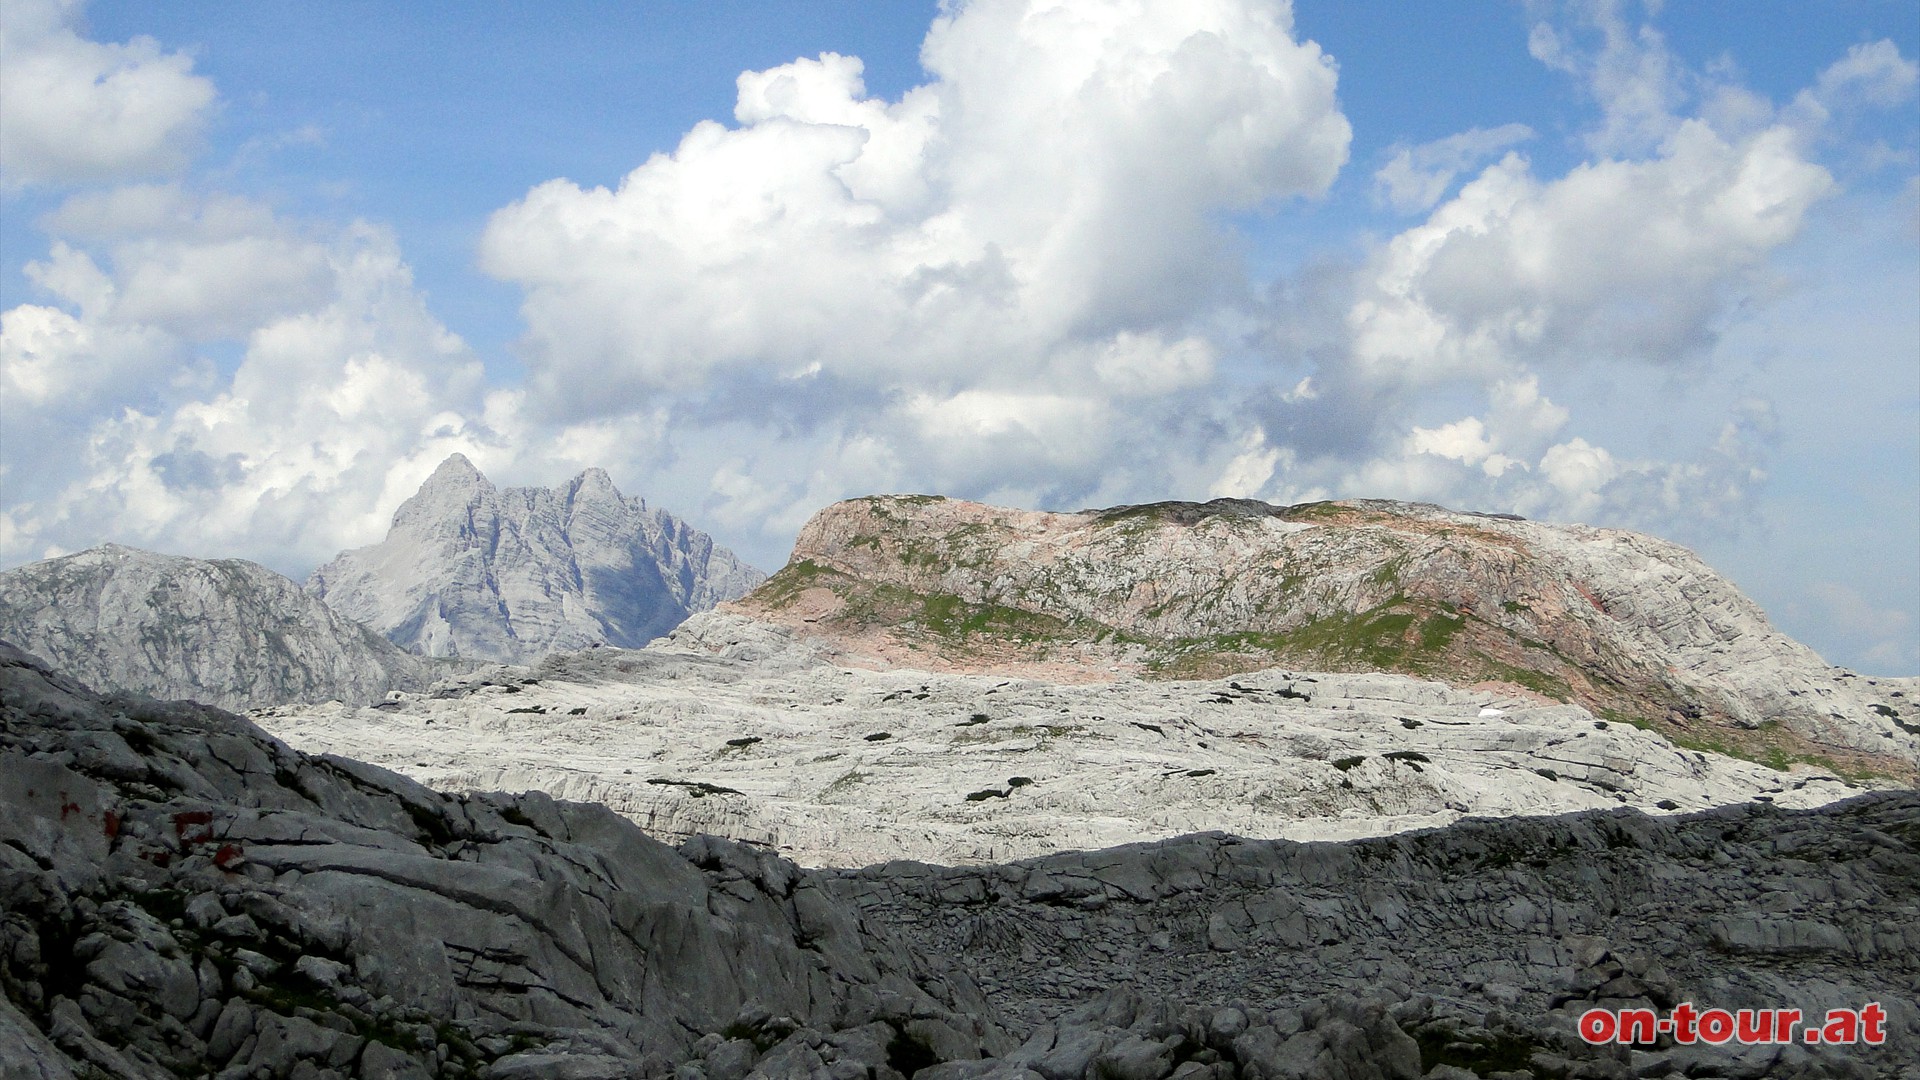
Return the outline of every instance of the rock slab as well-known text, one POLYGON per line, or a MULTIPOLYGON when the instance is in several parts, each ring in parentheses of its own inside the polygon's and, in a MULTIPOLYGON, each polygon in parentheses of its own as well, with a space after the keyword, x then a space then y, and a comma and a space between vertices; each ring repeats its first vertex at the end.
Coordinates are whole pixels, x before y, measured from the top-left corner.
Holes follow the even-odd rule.
POLYGON ((1789 771, 1678 746, 1658 733, 1599 719, 1584 709, 1393 675, 1263 671, 1220 680, 1080 683, 826 666, 793 636, 733 615, 708 611, 643 650, 595 649, 551 655, 533 668, 492 666, 368 708, 331 704, 256 710, 252 719, 299 750, 358 756, 444 791, 530 790, 609 806, 664 840, 706 833, 764 845, 805 866, 854 866, 905 858, 934 863, 992 863, 1211 830, 1264 839, 1346 839, 1437 826, 1468 816, 1535 816, 1625 805, 1660 814, 1754 800, 1801 808, 1857 795, 1861 788, 1830 771, 1801 766, 1789 771))

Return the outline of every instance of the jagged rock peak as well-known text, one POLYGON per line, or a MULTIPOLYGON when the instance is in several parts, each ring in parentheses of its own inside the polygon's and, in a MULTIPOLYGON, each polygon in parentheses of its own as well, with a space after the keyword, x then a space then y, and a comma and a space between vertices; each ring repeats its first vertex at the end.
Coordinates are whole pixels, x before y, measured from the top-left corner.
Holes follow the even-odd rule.
POLYGON ((423 688, 431 679, 426 664, 303 593, 298 584, 256 564, 241 560, 204 560, 165 555, 110 543, 0 573, 0 634, 102 687, 236 708, 339 699, 353 704, 380 700, 390 690, 423 688))
POLYGON ((393 516, 391 528, 401 528, 404 523, 423 518, 445 517, 451 507, 474 505, 493 497, 498 491, 464 455, 455 452, 441 463, 413 495, 404 500, 393 516))
POLYGON ((445 460, 415 495, 402 504, 385 541, 342 554, 313 573, 306 589, 336 609, 372 626, 401 647, 429 655, 531 663, 547 653, 602 644, 635 648, 671 630, 689 615, 749 592, 765 576, 671 514, 621 494, 603 468, 589 468, 558 488, 496 488, 461 454, 445 460))
POLYGON ((1582 704, 1603 717, 1646 724, 1701 743, 1726 743, 1761 758, 1864 754, 1911 770, 1920 757, 1920 679, 1868 679, 1832 667, 1772 626, 1758 606, 1686 548, 1642 534, 1374 499, 1275 506, 1248 500, 1169 502, 1060 514, 1002 508, 932 496, 877 496, 830 505, 802 527, 789 564, 738 606, 740 611, 829 643, 851 660, 959 671, 1010 671, 1056 678, 1124 674, 1207 679, 1274 666, 1312 670, 1394 672, 1582 704))
MULTIPOLYGON (((622 497, 605 470, 598 467, 591 467, 583 471, 571 480, 568 486, 569 493, 576 499, 586 496, 619 500, 622 497)), ((644 506, 644 500, 636 500, 644 506)))
POLYGON ((425 483, 423 489, 450 485, 470 486, 487 483, 479 469, 463 454, 456 452, 447 457, 435 470, 425 483))

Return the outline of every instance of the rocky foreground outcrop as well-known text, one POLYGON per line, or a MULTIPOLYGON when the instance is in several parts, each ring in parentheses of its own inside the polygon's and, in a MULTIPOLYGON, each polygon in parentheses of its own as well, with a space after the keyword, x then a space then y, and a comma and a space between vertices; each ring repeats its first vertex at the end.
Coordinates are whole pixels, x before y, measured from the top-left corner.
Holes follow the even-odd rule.
POLYGON ((802 529, 789 564, 732 610, 788 627, 834 648, 850 661, 958 671, 1011 671, 1061 678, 1137 673, 1162 677, 1212 677, 1278 666, 1304 670, 1399 672, 1463 686, 1488 686, 1581 704, 1606 719, 1652 724, 1672 735, 1762 758, 1873 755, 1909 779, 1920 756, 1920 679, 1869 679, 1832 667, 1772 626, 1757 606, 1683 547, 1640 534, 1370 500, 1278 506, 1244 500, 1157 504, 1069 514, 1036 513, 926 496, 859 498, 823 509, 802 529))
POLYGON ((601 644, 635 648, 671 630, 690 614, 745 594, 765 576, 673 515, 621 494, 602 469, 588 469, 560 488, 495 488, 462 454, 450 456, 396 513, 388 536, 377 544, 343 553, 311 575, 306 589, 336 610, 381 632, 403 648, 431 656, 525 663, 550 653, 601 644))
POLYGON ((300 585, 253 562, 169 556, 113 544, 0 572, 0 634, 94 686, 241 709, 286 703, 337 700, 353 703, 380 701, 391 690, 424 688, 445 671, 412 655, 302 592, 300 585))
POLYGON ((1345 844, 1242 841, 1216 834, 1001 866, 949 869, 910 863, 811 873, 746 846, 702 838, 668 849, 606 809, 531 796, 445 796, 351 759, 297 754, 238 717, 205 707, 98 696, 8 646, 0 650, 0 1055, 0 1075, 27 1077, 640 1077, 682 1080, 1271 1080, 1313 1077, 1909 1076, 1920 1029, 1920 795, 1884 792, 1804 813, 1755 804, 1662 820, 1624 810, 1520 822, 1472 821, 1449 829, 1345 844), (1664 1008, 1684 999, 1704 1007, 1884 1005, 1886 1046, 1591 1048, 1573 1036, 1572 1018, 1592 1003, 1664 1008))

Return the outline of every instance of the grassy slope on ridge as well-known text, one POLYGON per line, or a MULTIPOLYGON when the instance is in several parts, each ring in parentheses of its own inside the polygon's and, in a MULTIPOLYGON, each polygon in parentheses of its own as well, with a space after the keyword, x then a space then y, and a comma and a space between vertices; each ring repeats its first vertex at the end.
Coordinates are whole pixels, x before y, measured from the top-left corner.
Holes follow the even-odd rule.
MULTIPOLYGON (((1786 723, 1684 668, 1672 641, 1710 653, 1722 638, 1774 634, 1759 611, 1684 549, 1648 537, 1368 500, 1279 507, 1245 500, 1148 504, 1064 516, 1009 510, 928 496, 854 499, 823 511, 801 533, 791 562, 739 605, 741 610, 812 634, 865 644, 892 661, 974 671, 1047 664, 1164 679, 1215 678, 1267 668, 1409 674, 1461 686, 1488 685, 1584 706, 1603 718, 1657 729, 1683 745, 1785 766, 1807 760, 1848 772, 1914 773, 1911 767, 1823 733, 1817 721, 1786 723)), ((1895 695, 1874 711, 1912 724, 1920 710, 1895 695)))

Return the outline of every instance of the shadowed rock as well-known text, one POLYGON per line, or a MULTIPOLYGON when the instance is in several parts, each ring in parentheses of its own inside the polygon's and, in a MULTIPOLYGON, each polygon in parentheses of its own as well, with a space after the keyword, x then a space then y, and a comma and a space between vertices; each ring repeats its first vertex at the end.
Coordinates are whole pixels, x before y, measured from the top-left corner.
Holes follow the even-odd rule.
POLYGON ((1249 842, 1215 834, 991 867, 945 868, 905 862, 847 871, 807 871, 751 847, 702 837, 668 849, 605 809, 534 796, 446 796, 357 761, 295 753, 236 716, 200 706, 101 697, 0 644, 0 1072, 0 1076, 545 1077, 1140 1080, 1347 1077, 1901 1076, 1920 1026, 1912 998, 1920 957, 1920 795, 1884 792, 1808 813, 1752 805, 1663 820, 1624 811, 1520 822, 1474 821, 1448 829, 1352 843, 1249 842), (1664 1008, 1681 999, 1712 1007, 1886 1005, 1887 1047, 1664 1047, 1636 1053, 1581 1044, 1571 1020, 1591 1004, 1664 1008))

